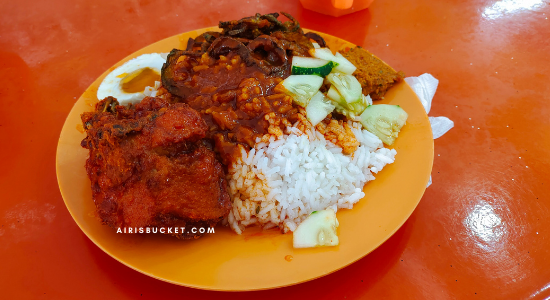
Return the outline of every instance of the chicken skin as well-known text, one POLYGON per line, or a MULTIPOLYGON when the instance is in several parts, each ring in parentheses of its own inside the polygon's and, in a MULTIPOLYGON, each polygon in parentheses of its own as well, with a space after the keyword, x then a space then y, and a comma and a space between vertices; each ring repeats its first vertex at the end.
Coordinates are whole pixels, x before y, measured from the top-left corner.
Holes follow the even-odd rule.
POLYGON ((113 228, 130 227, 136 228, 143 227, 186 227, 185 231, 173 234, 180 238, 197 238, 201 236, 199 228, 213 227, 229 213, 231 202, 222 165, 218 162, 213 151, 202 141, 208 128, 198 112, 183 103, 170 104, 165 100, 160 98, 146 97, 141 103, 129 107, 119 106, 114 98, 108 97, 97 104, 95 112, 84 113, 81 118, 88 136, 80 144, 91 153, 86 162, 87 173, 91 182, 93 199, 97 209, 97 214, 103 223, 113 228))

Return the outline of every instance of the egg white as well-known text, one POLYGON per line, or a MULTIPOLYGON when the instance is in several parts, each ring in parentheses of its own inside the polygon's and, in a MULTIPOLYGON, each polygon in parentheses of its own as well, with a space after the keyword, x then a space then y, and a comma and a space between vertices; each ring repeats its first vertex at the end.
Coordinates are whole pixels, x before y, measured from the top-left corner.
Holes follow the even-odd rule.
POLYGON ((135 104, 139 103, 146 95, 150 89, 146 88, 145 91, 133 93, 128 93, 123 91, 121 82, 125 76, 121 76, 122 73, 130 74, 140 69, 149 68, 161 75, 161 69, 166 60, 167 59, 158 53, 153 53, 151 54, 144 54, 125 63, 107 75, 100 85, 97 92, 97 98, 101 100, 109 96, 111 96, 117 99, 120 105, 126 105, 130 103, 135 104))

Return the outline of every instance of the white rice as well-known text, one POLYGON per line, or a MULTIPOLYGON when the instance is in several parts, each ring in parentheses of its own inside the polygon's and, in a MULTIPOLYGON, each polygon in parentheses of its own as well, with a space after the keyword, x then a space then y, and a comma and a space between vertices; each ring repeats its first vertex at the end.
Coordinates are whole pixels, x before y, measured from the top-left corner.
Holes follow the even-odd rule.
POLYGON ((365 130, 361 130, 360 124, 349 122, 353 132, 360 145, 352 155, 344 155, 341 148, 326 140, 323 135, 312 128, 303 133, 295 127, 287 128, 287 134, 278 137, 272 136, 268 143, 257 141, 256 146, 248 152, 242 149, 242 158, 232 165, 228 173, 230 192, 233 198, 233 207, 227 219, 229 226, 239 234, 249 225, 258 224, 266 229, 278 226, 286 232, 292 231, 310 214, 314 211, 330 208, 336 211, 342 208, 350 208, 366 195, 362 191, 366 182, 375 179, 373 173, 379 172, 386 164, 394 162, 396 151, 385 148, 379 138, 365 130))

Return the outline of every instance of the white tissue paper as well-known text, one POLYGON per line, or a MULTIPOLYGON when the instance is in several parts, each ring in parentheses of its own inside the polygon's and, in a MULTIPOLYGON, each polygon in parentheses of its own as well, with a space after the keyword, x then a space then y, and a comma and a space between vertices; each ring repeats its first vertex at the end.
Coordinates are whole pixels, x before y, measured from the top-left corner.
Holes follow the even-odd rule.
POLYGON ((430 124, 432 129, 433 137, 435 139, 439 138, 452 128, 454 127, 454 122, 446 117, 445 117, 439 116, 441 117, 429 117, 430 124))
POLYGON ((439 81, 430 74, 426 73, 416 77, 408 77, 404 79, 409 85, 417 95, 420 99, 427 113, 429 113, 431 107, 431 103, 437 89, 439 81))
MULTIPOLYGON (((430 74, 426 73, 416 77, 408 77, 403 79, 408 83, 419 98, 427 113, 430 111, 432 101, 438 85, 438 80, 430 74)), ((446 117, 441 116, 439 117, 429 117, 430 122, 434 139, 439 138, 452 128, 454 127, 454 122, 446 117)), ((431 175, 427 187, 431 185, 432 180, 431 175)))

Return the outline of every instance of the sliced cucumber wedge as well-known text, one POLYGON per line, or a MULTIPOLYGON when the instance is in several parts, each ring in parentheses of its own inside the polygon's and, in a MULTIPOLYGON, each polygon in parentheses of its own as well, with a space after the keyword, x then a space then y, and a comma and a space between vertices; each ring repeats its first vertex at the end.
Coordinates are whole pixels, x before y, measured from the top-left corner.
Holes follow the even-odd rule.
POLYGON ((329 48, 315 48, 310 50, 309 51, 310 55, 314 57, 335 62, 338 65, 332 70, 334 71, 352 75, 356 68, 356 67, 338 52, 337 52, 335 56, 329 48))
POLYGON ((337 69, 335 69, 335 71, 340 72, 347 74, 353 74, 357 68, 356 66, 355 66, 341 54, 338 52, 335 53, 336 60, 339 64, 337 69))
POLYGON ((352 75, 341 73, 331 73, 326 77, 329 82, 333 84, 340 94, 345 100, 348 104, 351 103, 358 102, 362 100, 362 89, 361 85, 356 78, 352 75))
POLYGON ((399 105, 393 105, 380 104, 376 105, 369 105, 360 116, 360 122, 367 130, 381 139, 386 145, 392 145, 397 137, 402 127, 405 125, 408 115, 399 105))
POLYGON ((331 85, 327 93, 327 97, 336 103, 342 105, 346 105, 347 107, 347 104, 345 100, 340 94, 334 86, 335 85, 331 85))
POLYGON ((327 210, 318 211, 311 214, 297 227, 293 234, 293 248, 306 248, 324 246, 335 246, 339 244, 339 241, 336 230, 339 225, 335 212, 331 209, 325 209, 327 210))
POLYGON ((317 93, 323 83, 323 78, 319 76, 315 75, 291 75, 279 84, 284 88, 282 90, 288 95, 292 96, 295 103, 303 107, 306 107, 313 95, 317 93))
POLYGON ((335 107, 321 92, 317 92, 310 100, 306 108, 307 118, 312 124, 314 127, 325 118, 329 114, 333 111, 335 107))
POLYGON ((365 96, 363 93, 362 97, 362 101, 365 106, 365 108, 370 105, 373 105, 373 101, 371 97, 370 96, 370 95, 365 96))
POLYGON ((323 77, 327 76, 332 70, 336 63, 330 61, 317 58, 304 57, 294 56, 292 59, 292 75, 317 75, 323 77))
POLYGON ((308 51, 311 56, 314 57, 327 60, 332 60, 334 56, 334 55, 330 49, 325 47, 323 48, 317 48, 311 49, 308 51))
POLYGON ((358 117, 369 105, 373 105, 370 96, 361 95, 361 100, 353 103, 347 103, 344 98, 332 84, 327 93, 327 97, 332 101, 335 106, 335 110, 351 119, 355 119, 357 115, 358 117))

